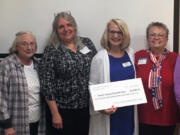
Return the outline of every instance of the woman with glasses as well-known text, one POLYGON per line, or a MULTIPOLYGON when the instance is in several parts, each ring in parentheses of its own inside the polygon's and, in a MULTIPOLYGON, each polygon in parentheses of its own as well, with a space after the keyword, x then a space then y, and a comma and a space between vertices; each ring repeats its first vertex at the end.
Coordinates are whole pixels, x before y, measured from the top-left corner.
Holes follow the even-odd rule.
MULTIPOLYGON (((135 71, 133 63, 133 49, 129 48, 130 42, 130 36, 127 25, 123 20, 119 19, 111 19, 107 24, 107 25, 101 39, 101 46, 104 48, 100 51, 99 51, 93 59, 91 65, 90 75, 90 79, 89 84, 96 84, 124 80, 131 79, 135 78, 135 71)), ((90 130, 89 135, 130 135, 137 134, 135 123, 135 119, 134 115, 136 111, 134 110, 134 106, 121 107, 119 108, 112 106, 112 108, 100 111, 94 111, 92 105, 90 111, 91 115, 90 120, 90 130)))
POLYGON ((39 60, 33 56, 37 49, 37 44, 35 38, 31 32, 20 31, 16 35, 16 37, 10 50, 10 55, 2 60, 0 63, 0 135, 45 135, 45 117, 44 113, 41 99, 40 94, 40 86, 38 74, 39 68, 39 60))
POLYGON ((44 55, 42 59, 41 76, 41 81, 42 87, 41 87, 48 105, 46 117, 47 117, 47 130, 49 135, 87 135, 89 128, 89 93, 88 89, 89 75, 91 61, 96 52, 95 46, 89 38, 81 37, 78 36, 78 31, 76 23, 74 17, 70 13, 66 12, 59 12, 55 17, 53 23, 53 27, 51 35, 49 42, 44 51, 44 55))
POLYGON ((147 43, 149 48, 146 50, 141 50, 135 53, 135 59, 136 77, 142 79, 147 99, 147 103, 138 106, 139 120, 139 135, 173 135, 176 123, 178 119, 178 108, 175 100, 174 91, 173 76, 175 64, 176 62, 177 54, 169 51, 166 47, 168 41, 168 37, 169 31, 165 24, 158 22, 153 22, 148 25, 146 32, 147 43))

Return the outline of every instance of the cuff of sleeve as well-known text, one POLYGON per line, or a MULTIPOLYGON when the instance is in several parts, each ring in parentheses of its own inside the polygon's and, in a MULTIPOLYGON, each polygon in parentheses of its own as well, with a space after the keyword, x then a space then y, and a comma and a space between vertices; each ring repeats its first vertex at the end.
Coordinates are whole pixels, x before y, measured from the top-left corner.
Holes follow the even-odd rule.
POLYGON ((49 95, 44 97, 47 99, 50 100, 55 100, 55 96, 53 95, 49 95))
POLYGON ((11 128, 12 126, 12 121, 10 117, 9 119, 5 120, 0 120, 0 127, 2 127, 4 129, 11 128))

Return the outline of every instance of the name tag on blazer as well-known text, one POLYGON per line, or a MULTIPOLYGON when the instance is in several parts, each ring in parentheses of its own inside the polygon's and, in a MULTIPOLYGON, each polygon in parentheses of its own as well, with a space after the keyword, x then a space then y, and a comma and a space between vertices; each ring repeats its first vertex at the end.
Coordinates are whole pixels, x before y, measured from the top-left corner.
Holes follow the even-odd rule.
POLYGON ((90 52, 91 50, 87 47, 86 46, 80 50, 81 53, 86 54, 90 52))
POLYGON ((138 61, 138 65, 142 65, 147 63, 147 58, 140 58, 138 61))
POLYGON ((124 62, 126 63, 122 63, 123 68, 124 67, 128 67, 132 65, 131 62, 124 62))

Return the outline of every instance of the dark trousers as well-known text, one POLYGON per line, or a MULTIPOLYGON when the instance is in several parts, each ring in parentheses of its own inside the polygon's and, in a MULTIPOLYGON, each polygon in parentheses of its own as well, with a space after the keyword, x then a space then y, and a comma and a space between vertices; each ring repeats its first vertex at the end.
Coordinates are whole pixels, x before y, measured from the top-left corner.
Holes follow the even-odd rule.
POLYGON ((46 115, 47 119, 47 134, 50 135, 88 135, 89 129, 89 109, 87 108, 83 109, 59 109, 59 111, 63 121, 63 129, 57 129, 53 127, 52 126, 52 117, 49 110, 48 108, 46 115))
POLYGON ((30 135, 38 135, 38 122, 34 122, 36 123, 31 123, 29 124, 30 130, 30 135))
POLYGON ((144 124, 140 123, 139 126, 139 135, 172 135, 174 134, 175 126, 158 126, 154 125, 144 124))

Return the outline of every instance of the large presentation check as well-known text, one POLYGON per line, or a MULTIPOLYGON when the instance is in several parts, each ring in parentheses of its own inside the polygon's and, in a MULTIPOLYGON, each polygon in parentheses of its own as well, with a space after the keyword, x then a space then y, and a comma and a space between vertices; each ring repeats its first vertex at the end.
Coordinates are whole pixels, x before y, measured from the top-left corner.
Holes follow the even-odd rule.
POLYGON ((144 90, 142 82, 143 81, 139 78, 135 79, 132 79, 121 81, 112 82, 100 84, 92 85, 89 86, 90 94, 91 98, 94 108, 95 111, 107 109, 113 107, 111 106, 120 107, 134 105, 140 104, 147 103, 147 101, 144 90))

